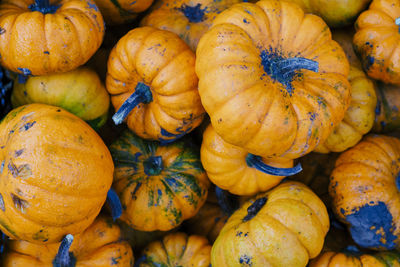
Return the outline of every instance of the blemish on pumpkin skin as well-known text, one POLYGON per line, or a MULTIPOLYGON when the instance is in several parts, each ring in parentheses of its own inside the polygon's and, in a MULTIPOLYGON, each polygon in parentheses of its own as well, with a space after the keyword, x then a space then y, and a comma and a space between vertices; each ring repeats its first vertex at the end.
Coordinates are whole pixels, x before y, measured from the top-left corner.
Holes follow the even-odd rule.
POLYGON ((119 264, 119 260, 122 259, 122 256, 120 256, 116 258, 112 257, 111 258, 111 265, 114 265, 119 264))
POLYGON ((0 168, 0 174, 3 172, 5 163, 5 161, 4 159, 1 163, 0 168))
POLYGON ((10 195, 14 204, 15 207, 23 213, 25 213, 26 208, 30 207, 28 201, 24 200, 17 196, 12 193, 10 195))
POLYGON ((34 122, 29 122, 25 124, 21 127, 19 129, 20 132, 26 131, 30 129, 31 127, 35 125, 36 121, 32 121, 34 122))
POLYGON ((2 194, 0 194, 0 211, 1 209, 4 213, 5 211, 5 207, 4 200, 2 194))
POLYGON ((253 258, 246 255, 242 255, 241 257, 240 255, 239 262, 242 266, 252 266, 252 264, 251 259, 253 258))
POLYGON ((21 150, 17 150, 14 152, 14 156, 17 157, 18 157, 23 153, 24 149, 19 149, 21 150))

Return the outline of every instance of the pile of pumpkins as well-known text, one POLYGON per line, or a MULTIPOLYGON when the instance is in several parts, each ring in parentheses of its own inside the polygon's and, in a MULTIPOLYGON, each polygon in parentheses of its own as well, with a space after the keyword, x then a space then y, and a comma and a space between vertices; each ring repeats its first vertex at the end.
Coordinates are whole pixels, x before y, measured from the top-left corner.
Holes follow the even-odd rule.
POLYGON ((192 267, 279 266, 302 267, 400 266, 400 119, 400 0, 263 0, 257 1, 223 0, 75 0, 0 0, 0 229, 2 233, 0 248, 1 266, 52 266, 61 267, 84 266, 172 266, 192 267))

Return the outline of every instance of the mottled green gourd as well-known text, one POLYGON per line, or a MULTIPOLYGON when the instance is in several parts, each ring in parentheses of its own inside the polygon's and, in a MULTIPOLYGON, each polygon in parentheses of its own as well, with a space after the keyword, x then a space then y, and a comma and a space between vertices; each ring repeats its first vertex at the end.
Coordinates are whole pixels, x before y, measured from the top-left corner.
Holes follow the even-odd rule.
POLYGON ((143 231, 153 231, 158 230, 167 231, 181 224, 183 220, 193 217, 204 203, 207 197, 209 182, 200 162, 199 151, 189 146, 185 140, 162 146, 159 142, 143 140, 128 130, 109 147, 115 164, 114 181, 113 187, 119 196, 123 209, 121 219, 135 229, 143 231))

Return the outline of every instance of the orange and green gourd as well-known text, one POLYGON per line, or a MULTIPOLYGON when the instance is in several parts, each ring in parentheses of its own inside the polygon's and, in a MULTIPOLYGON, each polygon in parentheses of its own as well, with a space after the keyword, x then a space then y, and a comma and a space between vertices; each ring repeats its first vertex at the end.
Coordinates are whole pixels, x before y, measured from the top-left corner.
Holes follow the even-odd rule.
POLYGON ((76 234, 82 232, 95 220, 107 198, 112 183, 114 166, 110 153, 103 141, 91 127, 78 117, 58 107, 41 104, 30 104, 12 110, 0 123, 0 230, 13 239, 17 239, 39 244, 59 242, 67 234, 76 234))
POLYGON ((98 129, 106 123, 110 102, 110 98, 105 88, 96 73, 88 68, 82 67, 69 72, 64 73, 30 77, 24 82, 19 82, 17 78, 14 82, 14 87, 12 93, 11 100, 14 108, 20 106, 33 103, 40 103, 62 107, 63 108, 84 120, 95 129, 98 129))
POLYGON ((165 236, 162 240, 150 243, 144 250, 141 256, 135 264, 135 267, 152 267, 156 266, 169 267, 210 267, 210 257, 211 247, 205 237, 196 235, 192 235, 188 236, 187 234, 180 232, 179 232, 165 236))
POLYGON ((241 2, 241 0, 220 0, 216 1, 204 0, 161 0, 156 2, 151 9, 151 11, 141 22, 141 26, 152 26, 161 29, 171 31, 179 35, 179 37, 185 41, 193 51, 196 51, 197 45, 201 37, 210 27, 215 17, 224 10, 234 4, 241 2))
POLYGON ((102 43, 105 29, 102 15, 92 0, 3 0, 0 5, 0 64, 11 71, 25 75, 42 75, 70 71, 84 64, 96 51, 102 43))
POLYGON ((290 159, 298 158, 312 151, 319 143, 324 142, 343 118, 350 102, 350 85, 347 79, 349 72, 349 63, 339 44, 332 40, 329 28, 320 17, 306 13, 297 5, 286 1, 264 0, 256 3, 242 3, 231 6, 216 17, 210 30, 203 35, 196 50, 196 72, 199 78, 199 91, 202 103, 210 117, 212 126, 219 136, 230 144, 244 148, 249 153, 264 157, 284 157, 290 159))
POLYGON ((132 30, 119 40, 111 52, 108 62, 108 71, 106 81, 106 87, 110 94, 112 103, 117 111, 113 118, 115 124, 121 124, 125 119, 129 128, 142 138, 167 142, 174 141, 192 130, 202 122, 205 112, 202 106, 198 92, 198 79, 195 73, 195 55, 183 41, 175 34, 171 32, 150 27, 140 27, 132 30))
POLYGON ((353 239, 360 247, 378 250, 387 250, 398 249, 400 246, 400 176, 400 142, 397 138, 380 135, 372 135, 366 137, 358 144, 340 155, 335 164, 335 167, 331 175, 329 187, 329 191, 332 201, 333 210, 338 219, 347 225, 353 239))
POLYGON ((376 133, 386 133, 393 132, 400 128, 400 90, 399 86, 387 84, 380 82, 376 83, 376 92, 378 101, 375 112, 375 119, 372 131, 376 133))
POLYGON ((185 220, 194 216, 204 203, 207 197, 209 182, 200 162, 199 152, 183 140, 166 145, 161 145, 156 141, 146 141, 135 135, 127 129, 110 147, 115 166, 113 187, 119 196, 123 209, 121 219, 133 228, 140 231, 170 230, 178 226, 185 220))
POLYGON ((132 250, 128 243, 124 241, 119 227, 110 220, 104 217, 99 217, 94 221, 92 225, 80 234, 74 235, 67 235, 61 243, 47 244, 35 244, 20 240, 13 240, 9 242, 7 254, 5 253, 2 267, 24 267, 28 266, 33 267, 82 267, 86 266, 95 267, 104 267, 108 266, 119 267, 132 267, 134 263, 134 258, 132 250))
POLYGON ((276 266, 305 267, 310 259, 317 257, 323 246, 325 236, 329 228, 329 217, 325 206, 319 198, 304 184, 296 182, 285 182, 269 191, 258 195, 232 214, 220 233, 212 248, 211 259, 212 266, 224 267, 249 266, 276 266))

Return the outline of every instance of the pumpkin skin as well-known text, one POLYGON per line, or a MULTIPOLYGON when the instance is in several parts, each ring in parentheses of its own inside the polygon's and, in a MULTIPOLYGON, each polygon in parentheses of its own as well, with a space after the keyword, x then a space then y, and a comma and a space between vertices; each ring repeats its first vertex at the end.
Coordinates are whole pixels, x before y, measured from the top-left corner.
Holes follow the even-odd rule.
POLYGON ((186 267, 210 267, 210 255, 211 247, 208 243, 207 239, 201 236, 193 235, 188 236, 187 234, 180 232, 176 233, 165 236, 162 241, 156 241, 152 243, 146 248, 144 250, 141 257, 138 261, 143 260, 137 267, 145 267, 158 266, 173 267, 177 266, 186 267))
POLYGON ((0 229, 11 238, 23 240, 34 243, 53 243, 58 242, 67 234, 76 234, 82 232, 94 221, 106 199, 107 193, 111 186, 113 177, 113 164, 111 156, 106 146, 93 129, 82 120, 74 115, 58 107, 41 104, 31 104, 14 109, 0 122, 0 229))
POLYGON ((43 75, 70 71, 82 65, 92 56, 101 45, 104 34, 104 22, 100 12, 92 0, 62 0, 50 1, 52 8, 56 9, 54 13, 50 12, 45 14, 38 11, 30 11, 29 6, 35 2, 31 0, 4 0, 0 5, 0 27, 2 31, 0 38, 0 64, 11 71, 27 75, 43 75))
POLYGON ((129 131, 125 131, 109 148, 115 164, 114 180, 113 187, 118 194, 123 208, 123 212, 120 218, 134 229, 144 231, 153 231, 158 230, 167 231, 181 224, 183 220, 193 217, 204 203, 207 197, 209 182, 201 164, 198 152, 183 141, 179 141, 162 147, 159 142, 143 140, 129 131))
POLYGON ((43 76, 29 77, 25 83, 19 83, 17 78, 14 82, 14 86, 11 98, 12 103, 14 107, 20 106, 33 103, 40 103, 62 107, 63 108, 84 120, 95 129, 99 129, 107 120, 110 98, 105 88, 102 84, 97 74, 93 71, 87 68, 79 68, 69 72, 58 74, 54 74, 43 76))
POLYGON ((355 24, 356 32, 353 39, 354 47, 356 51, 359 55, 363 64, 364 69, 371 78, 392 84, 400 85, 400 63, 399 58, 400 54, 399 45, 400 40, 399 31, 399 27, 394 21, 400 17, 400 2, 396 0, 374 0, 371 4, 368 10, 363 12, 358 18, 355 24))
POLYGON ((400 201, 398 172, 400 172, 400 140, 393 137, 375 135, 367 137, 354 147, 341 154, 336 162, 335 167, 332 173, 329 188, 333 209, 339 220, 348 225, 351 234, 354 241, 361 247, 379 250, 388 250, 399 248, 400 222, 400 210, 399 205, 400 201))
POLYGON ((245 149, 250 153, 264 157, 285 157, 291 159, 297 158, 311 152, 319 142, 323 142, 343 118, 350 99, 350 86, 348 81, 349 65, 343 51, 337 43, 331 40, 331 34, 327 25, 317 16, 304 13, 298 5, 284 1, 266 0, 255 4, 247 3, 236 4, 224 11, 216 17, 210 30, 201 38, 196 53, 196 72, 199 78, 199 91, 202 103, 210 118, 215 131, 227 142, 245 149), (298 65, 308 70, 300 70, 294 65, 298 65), (283 29, 277 33, 276 29, 283 29))
POLYGON ((142 138, 163 141, 172 141, 191 131, 201 123, 205 113, 201 103, 197 88, 198 80, 194 69, 195 55, 183 41, 174 33, 150 27, 140 27, 132 30, 119 40, 111 52, 108 63, 108 71, 106 81, 106 87, 111 95, 112 103, 116 110, 120 109, 124 102, 126 102, 133 92, 140 92, 134 88, 144 84, 148 87, 147 91, 153 98, 148 104, 141 103, 130 112, 126 120, 128 127, 142 138))
POLYGON ((378 82, 376 88, 377 99, 378 99, 376 108, 375 113, 375 119, 373 127, 373 132, 378 133, 388 133, 396 130, 400 128, 400 91, 398 86, 386 84, 378 82))
POLYGON ((351 66, 348 78, 351 85, 351 101, 344 118, 329 136, 325 142, 318 145, 314 151, 320 153, 341 152, 357 144, 362 138, 366 134, 370 131, 374 123, 375 117, 375 110, 377 103, 377 96, 376 98, 374 83, 369 79, 367 77, 363 71, 357 67, 351 66))
MULTIPOLYGON (((85 266, 100 267, 104 266, 127 267, 133 266, 134 258, 132 250, 128 243, 122 240, 121 232, 118 226, 111 221, 113 220, 100 217, 94 221, 92 225, 83 232, 75 236, 69 251, 73 256, 76 261, 72 266, 81 267, 85 266)), ((5 254, 4 260, 2 266, 7 267, 11 266, 16 267, 20 266, 45 267, 43 266, 54 267, 53 262, 57 254, 60 243, 50 244, 46 245, 40 244, 35 244, 19 240, 9 241, 9 252, 5 254)))
POLYGON ((197 45, 201 37, 210 27, 216 15, 232 5, 241 2, 241 0, 222 0, 218 1, 200 0, 163 0, 158 2, 151 8, 151 12, 141 21, 141 26, 152 26, 161 29, 171 31, 179 35, 179 37, 185 41, 193 51, 196 51, 197 45))
POLYGON ((239 266, 306 266, 309 259, 317 256, 322 248, 325 236, 329 228, 329 219, 326 208, 320 199, 305 185, 297 182, 285 182, 271 190, 261 194, 246 203, 230 217, 220 233, 212 248, 211 257, 212 266, 228 266, 232 267, 239 266))

